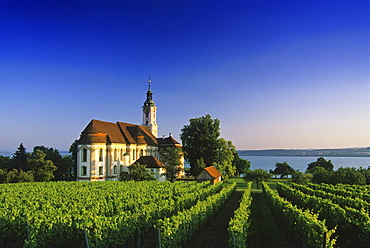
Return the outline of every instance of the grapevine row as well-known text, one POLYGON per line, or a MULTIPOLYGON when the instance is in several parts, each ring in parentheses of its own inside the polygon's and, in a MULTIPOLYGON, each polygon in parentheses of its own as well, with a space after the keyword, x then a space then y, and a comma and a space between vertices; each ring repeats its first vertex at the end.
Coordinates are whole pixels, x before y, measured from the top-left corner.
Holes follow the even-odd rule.
POLYGON ((271 206, 273 211, 275 214, 280 225, 285 232, 290 241, 294 247, 324 247, 334 247, 335 241, 336 241, 332 236, 335 230, 333 229, 329 230, 326 226, 324 221, 318 219, 318 215, 312 213, 307 210, 302 210, 293 205, 292 203, 279 196, 277 193, 270 189, 268 185, 264 181, 263 186, 264 193, 267 197, 267 200, 271 206))
POLYGON ((368 204, 370 201, 370 197, 369 193, 366 189, 365 187, 357 187, 360 185, 346 185, 340 184, 336 185, 322 184, 314 184, 312 183, 308 185, 309 187, 315 190, 322 190, 326 192, 345 197, 356 199, 354 198, 359 198, 367 202, 368 204))
POLYGON ((189 209, 180 212, 176 215, 171 216, 171 217, 158 220, 156 227, 162 231, 160 236, 161 242, 161 247, 169 248, 176 247, 182 247, 185 242, 196 233, 205 222, 211 218, 213 214, 217 211, 234 192, 236 187, 236 182, 223 188, 220 192, 216 194, 211 196, 204 200, 199 202, 189 209))
POLYGON ((240 201, 240 205, 238 209, 234 211, 234 217, 230 220, 228 229, 229 235, 229 243, 231 247, 238 248, 246 248, 247 239, 248 231, 251 221, 250 216, 250 208, 252 201, 251 193, 250 189, 251 189, 252 182, 247 183, 247 188, 244 192, 242 197, 240 201))
POLYGON ((370 204, 367 202, 359 198, 350 198, 339 195, 338 195, 321 190, 316 190, 303 185, 292 183, 291 186, 307 194, 312 195, 325 199, 330 199, 332 202, 337 204, 344 208, 347 207, 353 208, 359 210, 364 209, 369 212, 370 208, 370 204))
POLYGON ((290 187, 284 184, 278 183, 277 188, 279 195, 298 207, 304 209, 318 213, 320 220, 325 220, 329 228, 337 228, 336 234, 338 237, 338 245, 341 247, 369 247, 370 243, 370 219, 368 214, 365 210, 360 211, 347 207, 342 208, 337 204, 333 203, 330 199, 324 199, 314 195, 309 195, 304 193, 299 189, 290 187))
POLYGON ((49 247, 55 244, 62 246, 75 246, 84 240, 85 233, 90 245, 96 247, 109 247, 125 242, 133 236, 137 228, 144 231, 152 227, 158 219, 170 216, 177 212, 189 208, 199 201, 221 190, 223 184, 218 184, 211 186, 207 183, 161 183, 155 181, 151 182, 96 182, 92 183, 76 182, 33 183, 23 184, 1 185, 0 190, 0 227, 1 231, 0 240, 4 245, 13 242, 24 243, 24 247, 49 247))

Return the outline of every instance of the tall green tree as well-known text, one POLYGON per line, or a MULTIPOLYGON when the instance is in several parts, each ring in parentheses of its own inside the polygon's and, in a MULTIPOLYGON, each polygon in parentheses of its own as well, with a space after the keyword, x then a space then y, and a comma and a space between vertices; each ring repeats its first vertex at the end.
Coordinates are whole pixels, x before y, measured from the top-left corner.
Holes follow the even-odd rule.
POLYGON ((9 170, 16 169, 25 171, 29 170, 28 161, 28 155, 26 151, 26 149, 23 145, 23 143, 21 143, 14 155, 11 161, 10 165, 9 170))
POLYGON ((250 169, 251 163, 251 162, 247 160, 240 157, 236 150, 236 148, 234 152, 233 150, 234 156, 234 158, 232 162, 233 166, 234 168, 235 166, 236 171, 235 175, 238 176, 239 176, 244 173, 248 170, 250 169))
POLYGON ((287 176, 292 174, 294 171, 294 170, 286 161, 282 163, 276 162, 278 163, 276 163, 274 171, 271 173, 275 175, 280 175, 280 178, 283 178, 287 176))
POLYGON ((190 119, 190 123, 182 128, 180 136, 183 146, 183 150, 185 153, 185 157, 186 161, 190 164, 191 170, 192 175, 196 175, 200 173, 202 169, 198 167, 197 162, 200 158, 203 158, 205 164, 208 166, 212 165, 215 162, 218 155, 219 142, 218 139, 220 135, 220 121, 217 119, 212 119, 210 115, 208 114, 205 116, 190 119))
POLYGON ((183 150, 179 147, 166 147, 168 148, 163 148, 159 150, 160 157, 160 161, 165 165, 165 171, 166 177, 170 179, 172 183, 176 177, 177 177, 178 173, 182 171, 183 169, 181 166, 181 159, 183 155, 183 150))
POLYGON ((0 155, 0 169, 8 169, 10 165, 10 157, 6 156, 4 156, 0 155))
POLYGON ((75 140, 71 145, 69 149, 69 151, 71 154, 71 160, 72 164, 71 173, 71 177, 75 178, 77 173, 77 160, 78 144, 78 140, 75 140))
POLYGON ((232 143, 231 141, 227 141, 223 138, 219 138, 218 140, 219 142, 218 153, 214 164, 216 168, 220 171, 224 178, 228 178, 235 175, 236 171, 236 167, 233 166, 234 155, 235 147, 232 143))
POLYGON ((186 161, 190 164, 192 176, 200 173, 204 167, 213 165, 216 166, 225 177, 235 174, 235 170, 232 164, 233 158, 234 158, 232 150, 227 141, 219 137, 220 135, 220 121, 217 119, 212 119, 210 115, 200 117, 191 119, 189 125, 185 125, 181 131, 180 137, 182 141, 186 161))
POLYGON ((53 173, 58 169, 57 168, 53 163, 51 160, 45 160, 46 154, 41 151, 37 150, 33 152, 28 161, 29 166, 33 173, 33 174, 35 181, 49 181, 54 178, 54 174, 53 173))
POLYGON ((248 182, 248 181, 252 181, 256 183, 257 185, 257 189, 259 188, 259 184, 264 181, 268 181, 270 178, 271 177, 269 173, 266 171, 262 169, 254 169, 256 170, 251 170, 247 171, 244 175, 244 180, 248 182))
POLYGON ((311 162, 313 163, 308 164, 308 166, 306 170, 306 172, 312 172, 314 168, 319 167, 325 168, 324 169, 329 171, 333 171, 334 167, 334 166, 331 160, 328 160, 328 161, 323 157, 319 157, 316 162, 311 162))

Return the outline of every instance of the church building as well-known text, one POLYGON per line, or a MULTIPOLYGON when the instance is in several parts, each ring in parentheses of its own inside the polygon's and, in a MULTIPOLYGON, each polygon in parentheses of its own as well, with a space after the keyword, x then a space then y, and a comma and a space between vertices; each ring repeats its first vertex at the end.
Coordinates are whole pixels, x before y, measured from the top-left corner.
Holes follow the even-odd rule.
MULTIPOLYGON (((82 132, 78 141, 77 164, 77 181, 115 181, 119 179, 121 173, 128 173, 128 167, 136 162, 147 161, 156 161, 147 163, 147 168, 155 173, 157 180, 162 181, 166 180, 164 166, 160 161, 159 152, 159 148, 174 147, 181 147, 180 143, 175 140, 171 134, 167 137, 157 138, 158 130, 158 126, 156 120, 156 114, 157 108, 153 100, 153 94, 150 87, 151 80, 146 94, 146 99, 142 107, 142 125, 132 124, 118 121, 115 123, 92 119, 82 132)), ((183 170, 178 176, 184 176, 183 170)), ((182 167, 184 166, 182 161, 182 167)))

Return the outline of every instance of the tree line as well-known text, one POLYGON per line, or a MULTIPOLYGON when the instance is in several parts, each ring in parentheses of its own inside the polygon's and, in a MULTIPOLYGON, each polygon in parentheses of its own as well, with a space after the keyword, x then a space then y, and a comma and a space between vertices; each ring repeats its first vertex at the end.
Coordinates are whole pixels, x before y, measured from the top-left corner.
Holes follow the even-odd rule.
POLYGON ((62 156, 57 149, 51 147, 39 146, 35 146, 31 153, 27 152, 22 142, 13 155, 9 157, 5 156, 0 156, 0 183, 34 182, 38 182, 56 180, 71 180, 75 178, 76 166, 76 140, 70 147, 71 155, 62 156))
POLYGON ((283 178, 290 176, 293 182, 301 184, 306 184, 310 182, 316 183, 337 184, 347 184, 366 185, 370 184, 370 167, 367 168, 343 167, 338 168, 335 172, 334 165, 331 160, 327 160, 323 157, 319 157, 316 162, 309 163, 305 172, 301 172, 292 168, 287 162, 280 163, 276 163, 275 169, 268 172, 262 169, 250 170, 246 171, 244 176, 246 181, 255 181, 257 184, 263 181, 266 181, 273 176, 283 178))

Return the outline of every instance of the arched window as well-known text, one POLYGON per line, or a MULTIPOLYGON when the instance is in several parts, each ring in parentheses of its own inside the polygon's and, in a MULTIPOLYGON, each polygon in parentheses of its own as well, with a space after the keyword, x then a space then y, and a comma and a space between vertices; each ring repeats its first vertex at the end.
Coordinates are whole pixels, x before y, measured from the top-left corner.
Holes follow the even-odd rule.
POLYGON ((83 148, 82 153, 82 162, 86 162, 87 160, 87 149, 85 148, 83 148))
POLYGON ((116 164, 113 168, 113 174, 117 174, 117 167, 116 164))
POLYGON ((117 149, 115 149, 114 152, 114 160, 117 160, 117 149))
POLYGON ((121 160, 123 160, 124 152, 123 154, 123 149, 121 149, 121 160))
POLYGON ((101 147, 99 150, 99 161, 102 162, 103 160, 103 150, 101 147))
POLYGON ((133 160, 136 160, 136 151, 137 150, 133 149, 133 160))
POLYGON ((143 150, 140 150, 140 156, 143 156, 143 150))
POLYGON ((123 165, 120 165, 120 173, 123 172, 123 165))
POLYGON ((103 175, 103 166, 99 166, 98 171, 99 175, 103 175))
POLYGON ((87 167, 86 166, 82 166, 81 169, 81 176, 86 176, 87 174, 87 167))

